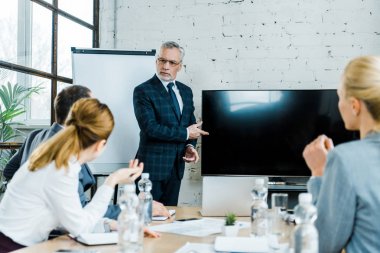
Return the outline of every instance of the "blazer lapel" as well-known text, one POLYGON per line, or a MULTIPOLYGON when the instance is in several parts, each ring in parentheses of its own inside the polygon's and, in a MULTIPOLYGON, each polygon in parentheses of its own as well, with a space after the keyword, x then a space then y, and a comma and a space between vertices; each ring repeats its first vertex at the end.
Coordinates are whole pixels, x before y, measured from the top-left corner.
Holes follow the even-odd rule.
POLYGON ((184 88, 183 84, 182 84, 178 82, 176 82, 178 89, 182 99, 183 105, 181 116, 181 117, 180 121, 181 120, 183 119, 182 115, 186 114, 187 116, 187 111, 189 107, 189 105, 187 99, 188 98, 186 90, 184 88))

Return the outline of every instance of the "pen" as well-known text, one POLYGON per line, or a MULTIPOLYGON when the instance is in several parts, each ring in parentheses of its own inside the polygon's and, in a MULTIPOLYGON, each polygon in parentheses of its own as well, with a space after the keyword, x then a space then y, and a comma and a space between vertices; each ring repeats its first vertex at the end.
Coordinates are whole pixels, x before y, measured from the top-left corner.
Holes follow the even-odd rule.
POLYGON ((187 218, 185 219, 179 219, 175 221, 186 221, 197 220, 200 218, 187 218))

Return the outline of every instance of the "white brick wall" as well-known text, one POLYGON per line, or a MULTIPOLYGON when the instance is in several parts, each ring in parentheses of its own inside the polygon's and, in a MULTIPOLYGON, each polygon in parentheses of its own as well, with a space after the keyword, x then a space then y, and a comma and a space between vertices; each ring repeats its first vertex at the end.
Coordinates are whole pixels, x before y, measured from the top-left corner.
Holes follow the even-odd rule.
MULTIPOLYGON (((185 67, 178 78, 192 87, 195 97, 196 117, 200 119, 201 90, 208 89, 325 88, 336 88, 343 68, 350 58, 365 54, 380 54, 380 0, 374 0, 247 0, 118 0, 114 1, 102 0, 101 5, 101 47, 134 50, 148 50, 158 47, 163 41, 172 40, 179 42, 186 50, 185 67)), ((201 190, 199 165, 189 165, 181 190, 180 204, 200 205, 201 190)))

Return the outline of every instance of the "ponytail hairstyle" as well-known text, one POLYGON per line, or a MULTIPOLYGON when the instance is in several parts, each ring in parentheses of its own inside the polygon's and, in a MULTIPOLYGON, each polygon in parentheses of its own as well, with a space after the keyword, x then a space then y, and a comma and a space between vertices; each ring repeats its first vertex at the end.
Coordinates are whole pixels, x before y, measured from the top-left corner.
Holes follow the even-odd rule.
POLYGON ((114 126, 114 120, 111 112, 107 105, 99 102, 99 100, 92 98, 82 98, 73 104, 71 110, 65 123, 65 128, 47 141, 39 146, 32 154, 30 158, 29 167, 28 167, 30 171, 35 171, 44 167, 54 161, 57 169, 61 169, 63 167, 67 168, 69 160, 74 156, 78 159, 79 152, 89 147, 98 141, 103 140, 107 140, 114 126))
POLYGON ((343 86, 345 90, 346 97, 354 97, 360 100, 364 103, 373 119, 378 123, 380 123, 380 57, 374 56, 363 56, 354 59, 347 65, 344 71, 343 78, 343 86))

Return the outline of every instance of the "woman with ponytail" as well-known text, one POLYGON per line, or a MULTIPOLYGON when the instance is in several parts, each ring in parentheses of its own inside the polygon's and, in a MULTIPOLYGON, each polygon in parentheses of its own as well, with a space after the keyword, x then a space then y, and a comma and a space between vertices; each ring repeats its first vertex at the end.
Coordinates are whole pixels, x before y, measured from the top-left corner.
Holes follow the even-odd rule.
POLYGON ((62 227, 70 233, 74 235, 93 231, 103 227, 102 217, 106 211, 109 202, 113 194, 115 185, 121 183, 132 183, 141 173, 144 165, 136 160, 130 160, 130 168, 119 169, 107 177, 103 185, 99 187, 91 202, 83 208, 78 193, 78 175, 82 164, 91 161, 100 155, 105 147, 108 138, 114 126, 113 116, 107 105, 100 103, 97 99, 87 98, 79 100, 74 104, 66 121, 66 127, 49 140, 39 146, 32 154, 30 158, 17 172, 10 183, 6 192, 0 204, 0 252, 5 252, 38 243, 47 239, 50 232, 58 227, 62 227))
POLYGON ((319 231, 319 253, 330 253, 341 252, 343 248, 348 253, 355 252, 380 252, 380 183, 380 56, 361 56, 350 61, 344 70, 338 90, 339 101, 338 106, 346 128, 350 130, 358 130, 360 134, 360 140, 353 141, 341 144, 334 148, 333 140, 323 134, 306 146, 303 155, 307 164, 311 171, 312 176, 308 183, 308 190, 312 193, 314 202, 318 210, 318 217, 316 221, 316 226, 319 231))

